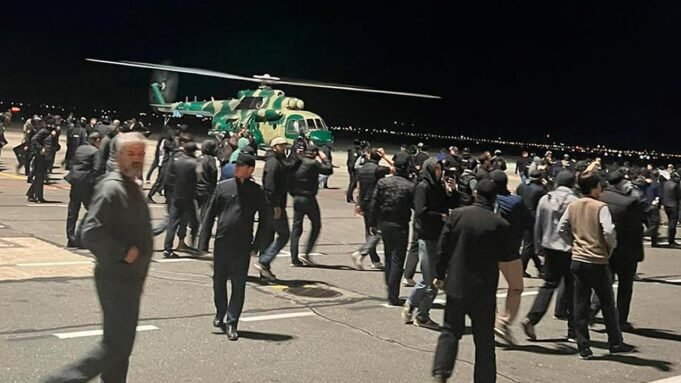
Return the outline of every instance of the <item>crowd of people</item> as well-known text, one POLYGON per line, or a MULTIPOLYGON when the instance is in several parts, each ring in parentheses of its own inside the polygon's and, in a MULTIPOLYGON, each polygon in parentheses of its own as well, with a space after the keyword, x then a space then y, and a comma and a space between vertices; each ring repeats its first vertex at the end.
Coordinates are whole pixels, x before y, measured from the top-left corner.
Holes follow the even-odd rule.
MULTIPOLYGON (((581 359, 592 359, 588 326, 602 310, 612 354, 631 352, 635 348, 625 343, 621 332, 633 328, 628 319, 637 264, 644 259, 643 237, 650 236, 652 246, 663 246, 658 234, 662 207, 668 220, 667 246, 674 246, 681 194, 678 171, 672 166, 664 169, 615 164, 606 167, 599 158, 575 161, 567 154, 557 161, 549 151, 542 158, 523 152, 514 169, 522 180, 516 191, 509 191, 506 161, 499 150, 474 156, 468 148, 450 147, 430 156, 427 145, 405 146, 393 156, 358 139, 348 151, 347 168, 349 181, 346 199, 364 219, 365 243, 351 255, 355 268, 363 269, 368 254, 371 268, 384 270, 387 304, 402 307, 401 320, 416 326, 440 331, 432 373, 437 381, 445 381, 451 376, 467 316, 471 319, 476 351, 475 382, 493 382, 496 376, 495 335, 510 345, 517 343, 511 328, 518 315, 527 267, 531 259, 544 282, 530 310, 519 323, 528 339, 536 339, 536 327, 546 313, 553 293, 558 290, 555 316, 567 322, 566 340, 576 342, 581 359), (446 294, 444 322, 438 325, 429 313, 439 289, 446 294), (509 287, 503 308, 497 309, 496 293, 500 271, 509 287), (400 286, 412 287, 407 299, 400 298, 400 286), (616 274, 620 285, 615 298, 612 274, 616 274), (384 263, 375 248, 383 241, 384 263), (413 280, 420 263, 421 279, 413 280)), ((273 138, 264 159, 262 186, 253 180, 258 147, 247 128, 231 134, 221 141, 206 140, 199 147, 185 126, 166 128, 157 143, 153 163, 146 175, 147 183, 157 168, 159 173, 147 196, 142 195, 144 146, 143 126, 132 120, 125 123, 46 116, 29 120, 25 126, 23 165, 32 184, 27 194, 29 202, 45 202, 42 187, 53 164, 61 126, 67 126, 66 181, 71 184, 67 224, 68 247, 88 247, 97 259, 95 276, 105 319, 103 343, 86 358, 53 375, 52 382, 94 373, 124 376, 135 333, 142 284, 147 273, 153 235, 165 234, 163 257, 174 258, 177 251, 207 252, 213 235, 215 326, 225 332, 230 340, 238 340, 238 323, 244 305, 246 280, 252 256, 258 259, 253 265, 265 282, 277 280, 271 263, 290 240, 291 267, 315 264, 312 254, 324 220, 316 196, 334 170, 326 151, 301 136, 291 147, 284 137, 273 138), (147 205, 157 193, 164 195, 168 213, 162 222, 152 228, 147 205), (311 224, 308 242, 299 250, 305 216, 311 224), (286 210, 291 195, 294 216, 290 227, 286 210), (89 211, 80 225, 76 225, 81 204, 89 211), (135 264, 129 276, 118 264, 135 264), (120 302, 127 299, 126 309, 119 311, 120 302), (231 294, 227 295, 227 280, 231 281, 231 294)))

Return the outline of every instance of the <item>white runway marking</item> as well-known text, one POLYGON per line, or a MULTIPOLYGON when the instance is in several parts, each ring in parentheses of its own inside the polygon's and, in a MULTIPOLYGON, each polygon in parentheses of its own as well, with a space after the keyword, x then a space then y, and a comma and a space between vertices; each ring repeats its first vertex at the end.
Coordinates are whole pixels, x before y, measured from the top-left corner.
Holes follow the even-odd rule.
POLYGON ((306 311, 302 312, 297 312, 280 314, 264 315, 260 316, 242 317, 238 320, 241 322, 250 322, 272 320, 281 319, 285 319, 301 317, 314 316, 315 314, 310 311, 306 311))
POLYGON ((190 258, 171 258, 169 259, 161 259, 155 260, 152 262, 161 263, 167 263, 186 262, 192 262, 197 261, 197 260, 190 258))
POLYGON ((681 375, 679 376, 677 376, 663 379, 649 382, 650 383, 681 383, 681 375))
POLYGON ((94 262, 92 261, 64 261, 60 262, 55 262, 33 263, 24 263, 16 264, 16 266, 21 267, 34 267, 57 266, 67 266, 74 265, 91 264, 94 262))
MULTIPOLYGON (((103 330, 91 330, 74 332, 64 333, 58 333, 52 334, 60 339, 70 339, 75 338, 95 336, 99 336, 103 334, 103 330)), ((138 332, 154 330, 158 330, 158 327, 151 325, 143 325, 141 326, 137 326, 136 331, 138 332)))

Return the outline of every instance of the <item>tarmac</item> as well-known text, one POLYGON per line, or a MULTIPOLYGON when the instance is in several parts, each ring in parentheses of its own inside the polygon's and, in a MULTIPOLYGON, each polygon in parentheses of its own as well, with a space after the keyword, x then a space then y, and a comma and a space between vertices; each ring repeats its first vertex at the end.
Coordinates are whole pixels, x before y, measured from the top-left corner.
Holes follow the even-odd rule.
MULTIPOLYGON (((233 343, 212 328, 212 256, 184 254, 178 259, 164 259, 161 254, 163 235, 156 237, 154 258, 145 287, 137 338, 130 365, 129 382, 421 382, 429 379, 438 333, 402 323, 399 308, 388 307, 382 271, 355 271, 350 256, 363 242, 363 221, 344 200, 348 179, 345 169, 345 149, 338 144, 333 161, 339 166, 329 181, 331 188, 319 191, 323 225, 312 267, 289 268, 289 251, 283 251, 272 265, 279 279, 273 284, 260 283, 256 269, 250 268, 244 313, 239 327, 240 339, 233 343)), ((53 170, 54 184, 45 187, 45 195, 51 204, 34 204, 26 202, 26 176, 15 174, 16 161, 10 148, 20 142, 20 133, 10 130, 5 134, 10 144, 2 151, 0 180, 0 382, 33 382, 81 355, 100 339, 101 316, 92 278, 93 258, 87 250, 66 249, 65 225, 69 188, 63 168, 53 170)), ((566 323, 552 318, 553 307, 537 327, 538 341, 526 341, 517 322, 527 313, 542 280, 526 277, 520 314, 513 328, 518 346, 497 348, 497 382, 649 382, 664 379, 677 383, 681 358, 681 250, 651 247, 646 243, 646 260, 639 265, 640 281, 635 282, 631 318, 635 330, 624 334, 625 342, 637 346, 637 353, 619 356, 607 356, 607 337, 602 323, 590 328, 596 359, 584 362, 578 358, 575 344, 565 341, 566 323)), ((474 348, 471 335, 463 336, 452 382, 472 382, 474 348)), ((444 296, 441 292, 432 311, 433 320, 442 323, 444 296)), ((151 210, 155 224, 165 215, 165 205, 153 203, 151 210)), ((497 302, 503 304, 507 284, 501 277, 497 302)), ((149 166, 156 142, 149 139, 146 162, 149 166)), ((260 180, 263 162, 257 162, 256 180, 260 180)), ((56 163, 60 163, 66 147, 63 142, 56 163)), ((537 275, 532 263, 527 271, 537 275)), ((402 295, 406 297, 410 288, 402 288, 402 295)))

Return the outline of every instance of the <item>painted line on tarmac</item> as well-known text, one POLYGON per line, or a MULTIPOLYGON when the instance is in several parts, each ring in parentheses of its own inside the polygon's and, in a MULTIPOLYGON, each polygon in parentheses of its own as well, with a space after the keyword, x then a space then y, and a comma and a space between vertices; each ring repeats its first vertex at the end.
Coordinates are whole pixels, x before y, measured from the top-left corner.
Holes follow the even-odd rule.
POLYGON ((304 311, 302 312, 297 312, 280 314, 264 315, 260 316, 242 317, 238 321, 245 322, 265 321, 270 320, 285 319, 301 317, 316 316, 312 311, 304 311))
MULTIPOLYGON (((68 208, 68 204, 58 203, 43 203, 39 204, 33 203, 28 203, 24 206, 29 207, 55 207, 68 208)), ((166 208, 163 204, 162 206, 156 205, 148 205, 149 209, 150 208, 167 209, 166 208)))
POLYGON ((34 267, 57 266, 67 266, 74 265, 91 264, 94 262, 92 261, 65 261, 61 262, 54 262, 32 263, 20 263, 15 265, 15 266, 20 267, 34 267))
MULTIPOLYGON (((100 329, 96 330, 91 330, 74 332, 62 333, 56 333, 52 335, 60 339, 70 339, 75 338, 95 336, 99 336, 103 334, 103 330, 100 329)), ((151 325, 143 325, 141 326, 137 326, 136 331, 138 332, 154 330, 158 330, 159 328, 155 326, 151 325)))
POLYGON ((193 262, 197 261, 196 259, 188 258, 171 258, 169 259, 162 259, 154 260, 151 262, 162 263, 168 263, 187 262, 193 262))
POLYGON ((672 377, 654 381, 648 382, 651 383, 681 383, 681 375, 673 377, 672 377))

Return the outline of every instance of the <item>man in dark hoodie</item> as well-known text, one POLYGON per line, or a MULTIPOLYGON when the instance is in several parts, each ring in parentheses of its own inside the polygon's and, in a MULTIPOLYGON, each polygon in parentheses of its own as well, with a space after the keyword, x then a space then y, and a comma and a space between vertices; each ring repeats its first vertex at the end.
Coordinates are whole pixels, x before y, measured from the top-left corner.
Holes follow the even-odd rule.
POLYGON ((494 334, 494 326, 497 288, 500 262, 509 262, 515 255, 509 240, 509 223, 494 212, 496 190, 494 182, 482 179, 477 185, 474 204, 454 210, 446 222, 441 234, 435 259, 435 284, 447 293, 443 328, 438 340, 432 373, 436 382, 445 382, 452 374, 458 351, 458 344, 466 329, 465 317, 470 316, 475 347, 474 382, 496 382, 496 368, 494 334))
POLYGON ((243 153, 236 159, 233 178, 219 182, 211 200, 202 226, 200 240, 202 248, 207 248, 215 217, 219 215, 214 246, 214 274, 213 278, 214 302, 217 312, 212 325, 225 330, 229 340, 234 341, 238 339, 237 327, 244 303, 246 282, 251 253, 262 247, 262 242, 271 226, 272 216, 271 208, 268 204, 264 193, 260 186, 251 179, 255 168, 255 156, 243 153), (259 219, 258 228, 254 239, 253 233, 254 219, 257 212, 259 219), (226 285, 227 280, 231 280, 231 295, 228 301, 226 285))
POLYGON ((665 212, 668 218, 668 243, 670 247, 678 247, 679 245, 675 239, 676 237, 677 225, 679 217, 679 204, 681 200, 681 190, 680 181, 681 177, 675 172, 670 174, 670 179, 665 182, 662 186, 663 190, 662 204, 664 207, 665 212))
POLYGON ((77 382, 86 382, 101 374, 101 380, 105 382, 125 382, 129 365, 129 358, 133 348, 138 320, 141 297, 153 251, 153 243, 149 210, 139 186, 134 180, 142 178, 145 149, 144 137, 136 133, 126 133, 120 141, 117 171, 109 172, 98 185, 89 210, 83 224, 83 241, 96 258, 94 277, 103 315, 103 333, 101 341, 82 358, 44 379, 44 383, 77 382))
POLYGON ((437 293, 437 289, 433 284, 435 269, 434 263, 437 252, 437 241, 449 214, 449 210, 457 207, 459 203, 458 193, 454 190, 453 182, 445 184, 442 180, 442 165, 435 159, 429 159, 423 163, 422 180, 416 187, 414 194, 414 215, 419 240, 418 245, 422 276, 422 280, 415 286, 406 302, 402 314, 402 318, 405 323, 413 322, 414 326, 437 330, 440 326, 432 320, 429 315, 430 309, 437 293), (413 319, 413 311, 418 308, 417 316, 413 319))
POLYGON ((509 239, 512 251, 507 262, 499 262, 499 267, 507 282, 508 288, 504 309, 498 313, 495 329, 496 334, 509 344, 515 343, 510 327, 516 317, 521 301, 521 296, 524 288, 523 279, 522 263, 520 255, 520 250, 524 232, 532 229, 533 220, 531 214, 522 201, 521 197, 513 194, 507 189, 508 179, 505 172, 501 170, 494 170, 489 174, 495 184, 497 192, 497 208, 502 217, 510 224, 509 239))
POLYGON ((175 185, 173 191, 173 197, 170 203, 170 208, 168 221, 168 225, 165 238, 163 256, 168 258, 177 257, 173 250, 173 245, 175 236, 178 232, 180 225, 189 225, 192 229, 192 245, 188 247, 184 241, 187 229, 180 231, 178 250, 183 250, 195 245, 195 241, 197 234, 198 225, 196 216, 195 203, 197 188, 197 173, 198 163, 195 157, 195 153, 197 149, 195 142, 188 142, 182 146, 181 154, 176 158, 172 165, 175 177, 175 185))
POLYGON ((410 163, 409 156, 405 153, 399 153, 394 157, 395 175, 391 177, 386 177, 379 180, 373 193, 369 207, 364 213, 371 228, 370 232, 375 233, 380 229, 385 251, 385 277, 388 293, 388 304, 394 306, 401 306, 402 302, 399 297, 400 285, 409 237, 409 224, 411 217, 414 194, 414 184, 410 179, 409 168, 410 163))
POLYGON ((525 333, 530 340, 536 340, 535 327, 546 313, 554 292, 563 281, 565 290, 564 294, 568 298, 566 308, 568 330, 567 339, 576 339, 574 324, 572 299, 573 291, 573 278, 570 268, 572 257, 572 244, 563 240, 559 234, 557 224, 571 202, 579 199, 573 190, 575 182, 575 175, 570 171, 565 170, 558 173, 556 180, 557 188, 541 198, 538 205, 534 227, 535 252, 545 256, 545 281, 538 294, 527 316, 521 323, 525 333))
MULTIPOLYGON (((263 247, 260 252, 259 262, 255 263, 254 267, 259 270, 261 277, 270 281, 277 278, 271 270, 271 263, 279 252, 283 249, 290 237, 290 231, 286 209, 288 185, 288 172, 293 164, 286 157, 286 151, 288 147, 288 141, 282 137, 275 137, 270 143, 271 149, 266 155, 266 160, 262 179, 263 187, 267 200, 273 211, 273 230, 276 235, 276 239, 270 236, 272 240, 263 242, 263 247)), ((294 157, 295 161, 298 157, 294 157)))
MULTIPOLYGON (((539 201, 547 192, 544 183, 544 178, 541 171, 537 169, 532 169, 529 174, 529 183, 522 188, 521 196, 526 207, 531 213, 533 218, 536 217, 537 208, 539 201)), ((532 258, 541 278, 543 275, 542 263, 534 248, 534 230, 529 230, 525 232, 523 243, 522 257, 524 276, 530 277, 526 270, 530 260, 532 258)))
POLYGON ((321 230, 321 219, 319 206, 316 197, 319 186, 319 174, 329 175, 333 174, 333 167, 324 154, 314 145, 310 145, 305 148, 303 153, 297 155, 299 161, 289 174, 289 192, 294 198, 293 203, 294 213, 290 244, 291 250, 292 266, 296 267, 305 264, 312 264, 310 256, 321 230), (304 217, 309 217, 312 227, 304 255, 299 257, 299 241, 302 234, 304 217))
POLYGON ((617 244, 610 259, 610 266, 613 273, 617 274, 618 286, 616 304, 619 315, 620 326, 622 330, 628 330, 632 328, 628 320, 633 290, 633 284, 638 262, 642 262, 644 258, 642 221, 644 216, 643 207, 630 182, 625 179, 625 172, 622 168, 608 173, 608 184, 601 197, 601 201, 606 203, 611 213, 618 239, 617 244))

